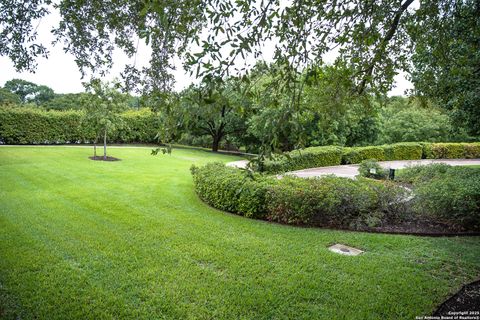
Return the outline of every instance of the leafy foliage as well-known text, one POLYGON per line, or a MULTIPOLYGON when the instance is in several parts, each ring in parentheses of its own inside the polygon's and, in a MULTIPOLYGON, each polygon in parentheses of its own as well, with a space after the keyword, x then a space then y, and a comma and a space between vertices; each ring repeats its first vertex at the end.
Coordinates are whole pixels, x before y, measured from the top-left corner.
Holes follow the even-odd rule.
POLYGON ((414 210, 418 214, 430 216, 436 219, 472 230, 480 230, 480 169, 467 167, 452 167, 447 165, 435 164, 434 165, 422 166, 408 168, 402 171, 399 180, 413 183, 415 196, 413 206, 414 210))
POLYGON ((374 159, 368 159, 362 161, 359 166, 359 175, 363 177, 369 178, 380 179, 384 179, 386 178, 388 173, 387 170, 380 166, 376 160, 374 159))
POLYGON ((383 146, 371 146, 367 147, 361 147, 345 148, 342 158, 342 164, 352 164, 359 163, 367 159, 374 159, 378 161, 382 161, 385 160, 385 151, 383 146))
POLYGON ((480 158, 480 143, 434 143, 430 144, 424 144, 424 157, 430 159, 445 159, 468 158, 480 158))
POLYGON ((275 183, 275 179, 257 174, 252 175, 234 168, 229 168, 220 163, 212 163, 200 168, 192 166, 191 170, 193 177, 196 191, 200 198, 209 204, 216 208, 254 218, 263 218, 266 212, 265 205, 266 207, 265 194, 268 187, 275 183))
POLYGON ((50 88, 44 85, 40 85, 20 79, 13 79, 5 82, 4 88, 12 93, 16 94, 21 100, 22 103, 34 103, 38 105, 44 104, 54 98, 54 91, 50 88))
POLYGON ((266 160, 263 165, 263 170, 270 173, 277 173, 315 167, 329 166, 340 165, 343 151, 341 147, 312 147, 301 150, 296 150, 277 157, 271 160, 266 160))
POLYGON ((16 94, 11 92, 7 89, 3 88, 0 88, 0 106, 8 106, 17 105, 21 104, 21 100, 19 96, 16 94))
POLYGON ((204 80, 198 87, 192 86, 183 92, 179 108, 179 113, 177 123, 183 123, 187 131, 193 135, 197 136, 208 135, 211 137, 211 147, 214 152, 218 151, 221 142, 229 135, 233 134, 240 135, 246 131, 245 121, 242 117, 248 112, 249 106, 249 102, 245 97, 239 79, 231 78, 227 81, 216 79, 204 80))
POLYGON ((425 141, 432 142, 447 141, 454 138, 453 129, 450 117, 435 107, 424 108, 413 105, 409 105, 407 101, 402 104, 391 104, 382 110, 381 131, 379 135, 379 142, 384 143, 390 143, 414 141, 425 141))
MULTIPOLYGON (((0 108, 0 142, 7 144, 52 144, 75 143, 90 143, 94 141, 95 137, 95 132, 84 125, 84 112, 79 110, 61 111, 46 111, 36 108, 6 108, 0 108)), ((155 128, 156 118, 152 112, 147 109, 137 111, 128 111, 120 115, 124 124, 123 129, 113 133, 110 137, 110 141, 117 143, 130 143, 137 142, 150 143, 156 141, 155 137, 157 132, 155 128)))
POLYGON ((412 58, 413 66, 411 74, 411 79, 415 86, 416 93, 437 101, 439 106, 443 108, 453 117, 456 126, 465 126, 470 134, 476 136, 480 136, 480 94, 480 49, 479 45, 480 33, 480 22, 478 18, 480 14, 480 5, 477 1, 469 0, 467 1, 440 1, 440 5, 435 1, 424 1, 418 12, 417 20, 423 22, 412 25, 414 32, 415 53, 412 58))
POLYGON ((85 115, 82 122, 84 126, 95 133, 95 137, 94 142, 96 143, 98 136, 103 135, 104 153, 104 159, 106 159, 106 152, 107 138, 108 134, 124 126, 124 124, 121 113, 127 109, 127 101, 124 96, 118 90, 118 86, 115 84, 103 83, 97 80, 94 80, 88 84, 87 89, 91 94, 85 96, 85 99, 82 104, 85 109, 85 115))

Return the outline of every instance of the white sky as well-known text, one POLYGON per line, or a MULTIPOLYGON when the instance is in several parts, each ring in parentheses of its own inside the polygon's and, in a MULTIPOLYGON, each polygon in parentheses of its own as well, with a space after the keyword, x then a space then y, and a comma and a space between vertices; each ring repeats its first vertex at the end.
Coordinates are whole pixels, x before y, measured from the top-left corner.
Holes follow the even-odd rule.
MULTIPOLYGON (((35 73, 25 72, 20 73, 15 71, 13 64, 8 57, 0 57, 0 86, 3 86, 5 82, 14 78, 22 79, 50 87, 57 93, 75 93, 84 91, 82 83, 81 75, 74 61, 74 57, 70 54, 64 52, 60 43, 54 47, 50 44, 54 39, 50 31, 58 22, 60 18, 57 12, 54 12, 43 19, 38 29, 38 39, 46 46, 50 53, 48 59, 40 58, 37 61, 38 65, 35 73)), ((115 63, 106 80, 111 80, 119 76, 125 64, 133 62, 133 58, 130 59, 118 49, 113 56, 115 63)), ((195 79, 189 76, 183 69, 179 60, 176 58, 175 63, 177 69, 174 73, 176 82, 175 89, 179 91, 192 83, 195 79)), ((403 95, 406 89, 412 89, 412 84, 406 79, 404 74, 398 74, 395 79, 395 86, 389 93, 389 95, 403 95)), ((150 49, 140 42, 137 53, 136 62, 138 68, 149 63, 150 49)), ((273 45, 266 45, 264 48, 264 57, 267 62, 272 55, 273 45)), ((253 60, 250 65, 256 64, 253 60)))

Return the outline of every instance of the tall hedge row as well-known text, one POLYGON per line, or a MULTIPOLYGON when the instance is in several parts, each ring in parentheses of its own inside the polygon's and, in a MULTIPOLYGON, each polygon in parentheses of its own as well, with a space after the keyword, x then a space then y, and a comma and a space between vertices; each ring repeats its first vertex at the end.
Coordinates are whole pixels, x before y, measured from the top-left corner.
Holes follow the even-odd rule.
POLYGON ((302 150, 296 150, 288 153, 273 160, 265 161, 264 170, 268 173, 277 173, 310 168, 328 166, 333 166, 343 164, 357 164, 368 159, 374 159, 380 161, 403 160, 432 159, 439 159, 480 158, 480 143, 424 143, 407 142, 388 145, 361 147, 331 147, 333 146, 307 148, 302 150))
MULTIPOLYGON (((76 143, 88 143, 93 141, 94 137, 94 133, 86 129, 82 124, 82 119, 83 115, 82 111, 48 111, 24 108, 0 108, 0 143, 7 144, 53 144, 76 143)), ((152 112, 146 109, 137 111, 128 111, 122 115, 125 126, 121 129, 109 135, 109 142, 116 143, 147 142, 154 142, 158 126, 156 123, 156 118, 152 112)))

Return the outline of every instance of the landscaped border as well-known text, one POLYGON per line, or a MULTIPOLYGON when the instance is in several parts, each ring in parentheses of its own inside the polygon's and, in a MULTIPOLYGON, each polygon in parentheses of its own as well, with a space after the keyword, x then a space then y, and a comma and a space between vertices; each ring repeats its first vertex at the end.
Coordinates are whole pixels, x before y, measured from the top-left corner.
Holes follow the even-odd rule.
MULTIPOLYGON (((336 229, 399 234, 413 234, 429 236, 480 235, 479 230, 468 223, 460 224, 451 218, 447 225, 438 224, 434 219, 423 222, 424 216, 414 217, 414 222, 418 225, 423 223, 430 224, 429 229, 401 229, 390 228, 398 221, 405 222, 406 202, 402 200, 409 198, 409 190, 389 181, 377 181, 363 178, 353 179, 329 176, 318 179, 305 179, 285 176, 281 179, 271 175, 236 169, 220 163, 212 163, 200 168, 193 166, 192 173, 196 192, 202 200, 215 208, 248 217, 286 224, 332 228, 336 229)), ((379 147, 364 147, 356 150, 348 149, 341 156, 356 160, 371 155, 370 151, 378 153, 382 151, 394 156, 404 158, 409 154, 418 154, 418 146, 427 151, 426 155, 430 158, 447 156, 451 158, 458 156, 480 157, 480 143, 449 143, 433 144, 405 144, 379 147)), ((329 147, 317 152, 307 151, 305 157, 296 159, 308 160, 299 163, 307 163, 311 161, 328 163, 329 159, 339 158, 341 148, 329 147), (315 156, 323 157, 326 153, 330 156, 325 160, 314 160, 315 156)))
POLYGON ((330 146, 320 147, 313 147, 289 152, 272 160, 266 160, 262 168, 265 172, 273 174, 318 167, 342 165, 343 164, 356 164, 368 159, 375 159, 379 161, 406 160, 433 159, 467 159, 480 158, 480 142, 468 143, 450 143, 406 142, 387 145, 359 147, 334 147, 330 146))

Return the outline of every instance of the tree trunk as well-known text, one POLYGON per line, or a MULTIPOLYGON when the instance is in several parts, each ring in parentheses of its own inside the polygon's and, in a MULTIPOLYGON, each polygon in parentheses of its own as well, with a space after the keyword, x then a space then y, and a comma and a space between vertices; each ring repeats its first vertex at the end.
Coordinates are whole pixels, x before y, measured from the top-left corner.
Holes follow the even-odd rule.
POLYGON ((107 146, 106 148, 107 142, 107 131, 105 128, 104 133, 104 157, 103 155, 104 161, 107 159, 107 152, 106 150, 107 146))
POLYGON ((96 149, 97 138, 95 138, 94 143, 94 160, 95 160, 97 156, 96 149))
POLYGON ((217 152, 218 151, 221 138, 220 136, 216 135, 213 136, 212 150, 213 152, 217 152))

